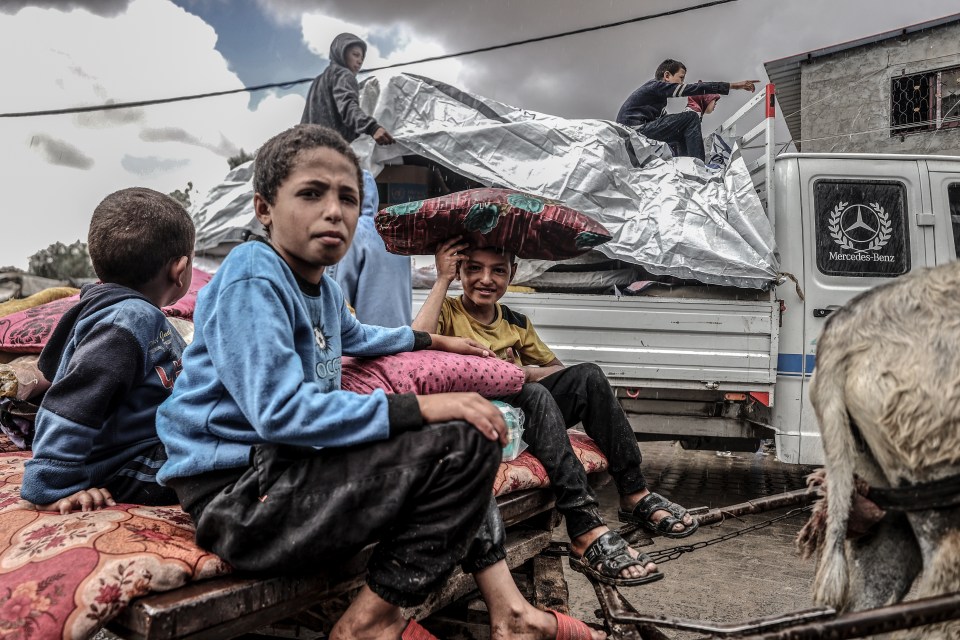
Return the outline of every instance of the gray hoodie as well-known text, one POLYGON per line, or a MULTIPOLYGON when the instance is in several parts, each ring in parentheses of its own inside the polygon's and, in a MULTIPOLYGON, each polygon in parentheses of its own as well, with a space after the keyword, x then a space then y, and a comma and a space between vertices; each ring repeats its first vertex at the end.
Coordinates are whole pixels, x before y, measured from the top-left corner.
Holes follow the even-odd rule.
POLYGON ((359 90, 355 75, 346 66, 344 55, 348 46, 359 45, 366 54, 366 42, 351 33, 341 33, 331 43, 329 56, 330 64, 313 82, 308 93, 301 123, 320 124, 336 130, 350 143, 364 133, 372 135, 380 126, 374 119, 362 111, 359 104, 359 90))

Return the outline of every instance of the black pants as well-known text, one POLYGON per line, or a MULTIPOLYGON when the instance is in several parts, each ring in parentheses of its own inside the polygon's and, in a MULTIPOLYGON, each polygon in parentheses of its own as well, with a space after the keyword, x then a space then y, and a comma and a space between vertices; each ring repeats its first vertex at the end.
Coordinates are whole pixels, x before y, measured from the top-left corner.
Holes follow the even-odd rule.
POLYGON ((156 474, 162 464, 167 459, 165 447, 159 440, 154 448, 128 461, 122 468, 118 470, 105 486, 116 502, 153 506, 178 505, 178 497, 171 488, 162 486, 156 482, 156 474))
POLYGON ((564 515, 569 537, 577 537, 603 524, 596 497, 588 483, 585 471, 572 449, 566 431, 579 422, 608 459, 609 469, 621 496, 645 489, 646 483, 640 468, 642 457, 635 435, 602 370, 594 364, 585 363, 566 368, 536 383, 526 383, 520 393, 502 399, 523 410, 525 415, 524 438, 531 453, 544 465, 555 493, 557 509, 564 515))
POLYGON ((679 156, 688 156, 705 160, 705 154, 701 126, 701 117, 694 111, 685 111, 680 113, 663 115, 656 119, 636 127, 637 132, 651 139, 662 141, 675 146, 679 151, 679 156))
POLYGON ((385 601, 403 607, 419 605, 431 592, 439 588, 459 561, 471 573, 505 559, 503 525, 492 496, 492 483, 500 461, 500 447, 462 421, 430 426, 380 442, 344 448, 315 449, 274 445, 254 446, 251 464, 236 481, 216 492, 210 499, 200 496, 203 475, 171 482, 197 524, 196 543, 222 557, 238 570, 274 574, 314 573, 340 564, 374 541, 378 543, 368 564, 367 583, 385 601))

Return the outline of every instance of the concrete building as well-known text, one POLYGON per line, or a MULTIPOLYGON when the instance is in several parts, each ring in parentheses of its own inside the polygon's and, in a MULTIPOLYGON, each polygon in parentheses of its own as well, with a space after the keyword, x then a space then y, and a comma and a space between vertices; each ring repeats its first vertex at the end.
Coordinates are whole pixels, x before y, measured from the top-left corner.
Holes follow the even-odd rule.
POLYGON ((960 155, 960 13, 940 19, 766 63, 767 74, 777 88, 778 102, 794 142, 802 152, 913 153, 960 155))

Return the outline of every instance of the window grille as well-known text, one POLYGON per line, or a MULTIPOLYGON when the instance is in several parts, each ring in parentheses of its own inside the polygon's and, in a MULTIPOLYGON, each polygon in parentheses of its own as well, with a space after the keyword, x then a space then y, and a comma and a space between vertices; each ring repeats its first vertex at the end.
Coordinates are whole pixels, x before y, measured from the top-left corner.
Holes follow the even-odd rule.
POLYGON ((960 126, 960 67, 899 76, 891 79, 891 135, 899 135, 929 131, 960 126))

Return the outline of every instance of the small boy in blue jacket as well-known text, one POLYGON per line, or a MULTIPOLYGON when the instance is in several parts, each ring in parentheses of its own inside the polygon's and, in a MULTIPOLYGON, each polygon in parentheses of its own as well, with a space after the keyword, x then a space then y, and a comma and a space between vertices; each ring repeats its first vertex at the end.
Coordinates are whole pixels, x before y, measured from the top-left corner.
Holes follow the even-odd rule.
POLYGON ((52 383, 38 409, 32 459, 26 462, 20 497, 33 507, 66 513, 74 509, 89 510, 122 502, 150 505, 176 504, 175 492, 158 484, 155 475, 167 457, 155 429, 155 410, 169 395, 180 369, 184 342, 160 309, 181 299, 191 284, 195 228, 187 212, 172 198, 147 188, 130 188, 108 195, 93 212, 88 235, 88 250, 100 283, 83 286, 79 303, 64 314, 39 357, 38 368, 52 383))
POLYGON ((270 240, 248 242, 232 250, 197 300, 195 338, 185 352, 183 372, 171 396, 157 412, 157 429, 169 453, 158 479, 174 489, 196 524, 196 541, 242 571, 279 574, 314 574, 342 563, 368 544, 378 542, 367 567, 367 583, 331 632, 331 638, 398 638, 421 629, 402 618, 401 608, 420 604, 441 585, 458 562, 475 576, 495 627, 506 637, 554 638, 560 625, 579 625, 583 638, 602 639, 576 620, 538 610, 523 599, 506 566, 502 524, 492 500, 492 485, 507 434, 500 410, 476 393, 360 395, 341 390, 341 355, 375 356, 426 348, 489 356, 490 352, 471 340, 432 335, 404 327, 391 329, 361 324, 349 312, 340 288, 325 270, 343 258, 353 238, 364 193, 359 162, 345 140, 331 129, 303 123, 273 137, 257 151, 254 209, 270 240))

